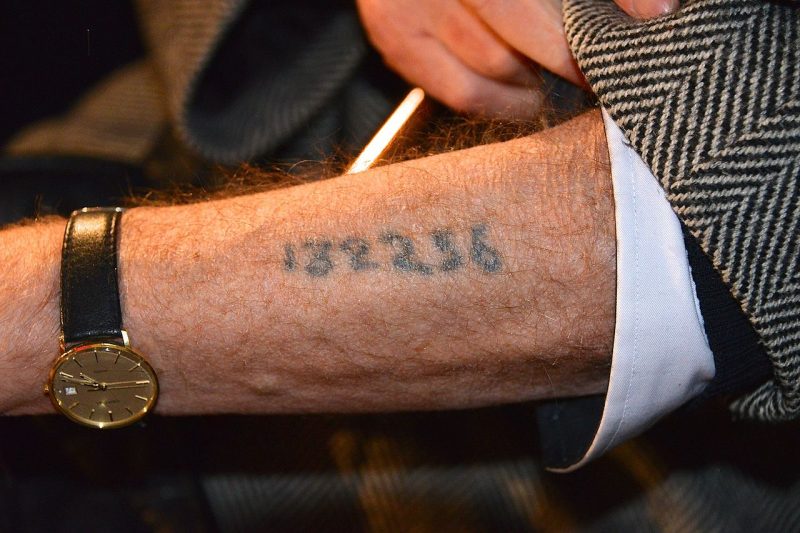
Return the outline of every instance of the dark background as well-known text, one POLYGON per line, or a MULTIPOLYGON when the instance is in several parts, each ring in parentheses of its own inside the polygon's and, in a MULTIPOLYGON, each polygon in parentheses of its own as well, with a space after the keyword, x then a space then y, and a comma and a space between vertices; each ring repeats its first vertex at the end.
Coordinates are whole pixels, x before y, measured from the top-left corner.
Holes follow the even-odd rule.
POLYGON ((13 133, 26 124, 64 111, 89 87, 118 66, 127 63, 143 54, 142 44, 137 33, 134 9, 129 1, 78 0, 19 0, 0 2, 0 71, 2 75, 0 86, 0 144, 4 143, 13 133), (90 36, 87 43, 87 28, 90 36))
MULTIPOLYGON (((0 2, 0 138, 0 147, 23 127, 38 120, 56 117, 71 108, 87 90, 115 69, 143 55, 144 49, 138 34, 136 17, 132 2, 92 0, 32 1, 17 0, 0 2)), ((133 186, 142 183, 140 169, 117 163, 74 159, 67 162, 58 157, 17 157, 0 159, 0 182, 3 188, 0 197, 0 225, 30 217, 51 214, 65 215, 83 205, 102 205, 105 198, 123 198, 133 186)))

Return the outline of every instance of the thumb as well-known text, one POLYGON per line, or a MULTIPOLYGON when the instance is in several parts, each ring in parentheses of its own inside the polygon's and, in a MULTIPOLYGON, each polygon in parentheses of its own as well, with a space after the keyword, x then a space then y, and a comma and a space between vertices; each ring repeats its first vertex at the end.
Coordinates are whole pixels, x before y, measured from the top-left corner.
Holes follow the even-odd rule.
POLYGON ((644 19, 656 17, 670 13, 674 11, 679 7, 679 0, 615 0, 616 4, 624 11, 631 16, 644 19))

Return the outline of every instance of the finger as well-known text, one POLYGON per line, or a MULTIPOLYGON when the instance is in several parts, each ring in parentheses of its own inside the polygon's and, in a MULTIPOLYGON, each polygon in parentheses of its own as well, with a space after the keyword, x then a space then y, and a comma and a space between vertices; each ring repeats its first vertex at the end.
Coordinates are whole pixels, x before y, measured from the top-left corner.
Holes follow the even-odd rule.
POLYGON ((502 39, 519 52, 549 70, 577 84, 583 84, 583 78, 576 65, 567 44, 563 25, 560 0, 460 0, 470 9, 502 39))
POLYGON ((406 49, 402 63, 395 64, 387 57, 390 66, 412 83, 420 86, 434 98, 457 111, 503 118, 522 119, 535 117, 543 101, 542 91, 532 87, 524 87, 503 83, 480 75, 465 65, 434 37, 426 35, 406 49))
POLYGON ((661 16, 675 11, 679 6, 678 0, 614 0, 620 8, 633 17, 646 19, 661 16))
POLYGON ((438 39, 455 57, 478 74, 499 81, 522 86, 534 86, 539 82, 540 78, 529 61, 521 56, 499 38, 469 10, 455 2, 452 9, 440 10, 434 22, 433 32, 438 39))

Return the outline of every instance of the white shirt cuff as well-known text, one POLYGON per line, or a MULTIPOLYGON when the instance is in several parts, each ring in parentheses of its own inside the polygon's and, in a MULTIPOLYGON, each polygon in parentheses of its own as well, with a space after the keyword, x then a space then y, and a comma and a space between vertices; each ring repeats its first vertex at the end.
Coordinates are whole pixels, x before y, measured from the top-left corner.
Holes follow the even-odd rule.
POLYGON ((646 165, 628 144, 621 131, 604 111, 603 114, 609 151, 616 209, 617 268, 616 323, 610 380, 600 425, 587 453, 579 462, 564 470, 572 470, 601 455, 616 445, 641 433, 661 417, 675 409, 702 391, 715 374, 714 359, 706 338, 680 225, 661 187, 646 165))

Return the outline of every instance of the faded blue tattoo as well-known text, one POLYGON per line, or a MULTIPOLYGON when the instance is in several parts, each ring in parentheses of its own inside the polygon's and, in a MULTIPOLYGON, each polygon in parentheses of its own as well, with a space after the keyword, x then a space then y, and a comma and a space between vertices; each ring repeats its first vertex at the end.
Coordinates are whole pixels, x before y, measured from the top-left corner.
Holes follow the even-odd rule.
POLYGON ((447 272, 456 270, 464 266, 464 258, 458 250, 455 243, 454 235, 451 231, 445 230, 439 230, 432 233, 432 239, 436 248, 444 254, 444 258, 440 265, 440 271, 447 272))
POLYGON ((333 263, 330 254, 333 245, 331 240, 318 239, 313 240, 309 240, 304 243, 304 248, 310 252, 310 259, 305 267, 305 271, 310 275, 314 277, 320 277, 325 276, 333 270, 333 263))
POLYGON ((481 268, 484 272, 491 273, 499 272, 503 266, 502 258, 497 250, 486 243, 486 238, 487 228, 485 224, 480 224, 472 227, 471 232, 472 239, 471 248, 471 258, 472 262, 481 268))
POLYGON ((415 249, 413 242, 410 238, 394 232, 386 232, 380 238, 381 242, 393 247, 395 254, 392 259, 392 265, 398 270, 406 272, 413 272, 428 275, 433 274, 433 269, 430 265, 417 261, 415 249))
POLYGON ((351 237, 341 242, 340 249, 348 255, 351 268, 355 271, 371 270, 379 267, 378 263, 369 260, 369 256, 371 249, 369 242, 362 238, 356 237, 351 237))

